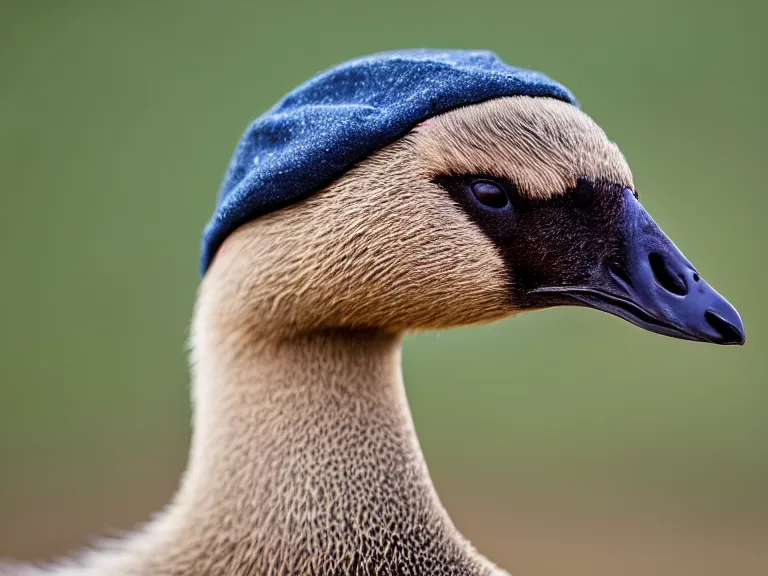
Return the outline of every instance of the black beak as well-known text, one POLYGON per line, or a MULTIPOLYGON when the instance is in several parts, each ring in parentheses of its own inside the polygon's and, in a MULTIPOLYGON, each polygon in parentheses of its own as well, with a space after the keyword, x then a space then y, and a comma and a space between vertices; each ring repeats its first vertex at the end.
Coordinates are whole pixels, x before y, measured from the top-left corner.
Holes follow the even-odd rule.
POLYGON ((727 345, 744 345, 745 335, 742 321, 736 309, 703 279, 694 267, 663 232, 635 198, 630 190, 625 190, 625 213, 626 255, 624 267, 604 263, 583 286, 541 288, 534 292, 556 294, 570 300, 575 304, 584 305, 611 313, 649 331, 683 339, 727 345))

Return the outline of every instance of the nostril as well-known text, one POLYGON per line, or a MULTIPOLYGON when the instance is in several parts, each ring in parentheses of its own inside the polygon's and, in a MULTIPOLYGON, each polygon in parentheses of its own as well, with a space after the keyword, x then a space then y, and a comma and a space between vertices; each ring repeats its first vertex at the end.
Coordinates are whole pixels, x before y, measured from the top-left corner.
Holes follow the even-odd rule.
POLYGON ((712 311, 706 311, 704 316, 706 321, 721 335, 722 343, 740 344, 743 343, 743 335, 738 329, 712 311))
POLYGON ((655 277, 659 284, 668 291, 679 296, 683 296, 688 293, 688 289, 682 275, 673 273, 668 269, 664 258, 659 253, 651 253, 648 257, 649 261, 655 277))

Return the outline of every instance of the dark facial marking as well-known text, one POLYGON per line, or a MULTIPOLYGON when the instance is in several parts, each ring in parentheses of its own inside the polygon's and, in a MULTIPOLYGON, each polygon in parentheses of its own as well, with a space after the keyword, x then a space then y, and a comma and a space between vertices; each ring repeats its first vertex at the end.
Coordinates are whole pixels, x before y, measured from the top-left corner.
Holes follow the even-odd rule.
POLYGON ((511 182, 477 175, 437 177, 436 182, 446 189, 453 199, 499 248, 508 269, 510 302, 518 309, 531 309, 562 305, 586 306, 607 312, 647 330, 673 337, 719 344, 743 344, 745 340, 743 324, 735 308, 701 278, 695 268, 661 230, 638 202, 634 190, 612 183, 582 178, 565 194, 545 200, 534 200, 520 194, 511 182))
POLYGON ((537 295, 530 292, 543 286, 572 286, 585 284, 596 271, 607 265, 619 275, 624 274, 625 237, 622 225, 624 201, 621 185, 580 178, 575 187, 562 195, 545 200, 535 200, 522 196, 510 181, 480 175, 440 176, 436 180, 500 249, 508 269, 510 284, 510 295, 517 308, 535 308, 573 302, 559 301, 557 295, 537 295), (473 192, 481 181, 485 187, 491 184, 505 193, 509 201, 500 207, 489 207, 473 192))

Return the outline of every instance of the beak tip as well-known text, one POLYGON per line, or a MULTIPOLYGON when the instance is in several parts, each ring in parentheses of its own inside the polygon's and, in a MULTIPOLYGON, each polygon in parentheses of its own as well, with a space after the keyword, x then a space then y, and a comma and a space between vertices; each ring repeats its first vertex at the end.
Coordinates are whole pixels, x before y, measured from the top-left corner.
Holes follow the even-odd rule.
POLYGON ((725 345, 733 345, 744 346, 746 339, 745 332, 741 318, 735 308, 729 306, 727 313, 718 312, 709 308, 705 313, 705 319, 710 328, 714 330, 717 335, 715 343, 725 345))

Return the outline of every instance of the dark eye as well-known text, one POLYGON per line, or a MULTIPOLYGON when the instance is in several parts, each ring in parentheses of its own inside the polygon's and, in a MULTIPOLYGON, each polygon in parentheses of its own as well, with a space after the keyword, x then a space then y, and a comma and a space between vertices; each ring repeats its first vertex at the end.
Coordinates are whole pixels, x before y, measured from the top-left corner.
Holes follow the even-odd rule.
POLYGON ((571 190, 569 195, 574 206, 578 208, 589 208, 594 203, 595 197, 595 187, 593 183, 586 179, 583 178, 579 179, 575 188, 571 190))
POLYGON ((497 184, 491 181, 485 180, 479 180, 472 183, 471 188, 476 199, 481 203, 486 206, 494 208, 504 208, 509 202, 507 196, 503 189, 497 184))

